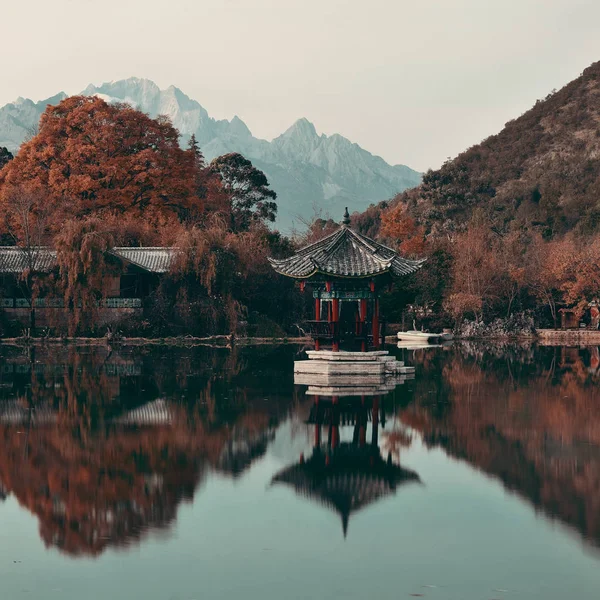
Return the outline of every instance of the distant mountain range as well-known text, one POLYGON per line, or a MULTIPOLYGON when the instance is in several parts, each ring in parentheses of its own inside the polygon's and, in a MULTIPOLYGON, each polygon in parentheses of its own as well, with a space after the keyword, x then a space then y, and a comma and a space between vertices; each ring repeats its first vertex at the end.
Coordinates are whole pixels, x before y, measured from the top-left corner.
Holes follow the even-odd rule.
MULTIPOLYGON (((279 215, 277 225, 286 232, 294 225, 301 227, 300 218, 310 218, 316 208, 338 220, 346 205, 352 210, 363 210, 371 203, 390 198, 403 190, 419 185, 421 174, 403 165, 391 165, 340 135, 319 135, 312 123, 302 117, 285 132, 270 142, 254 137, 243 121, 236 116, 231 121, 213 119, 201 105, 173 85, 163 91, 153 82, 147 79, 131 78, 98 86, 89 85, 81 94, 99 96, 109 101, 126 102, 154 117, 160 114, 168 116, 182 135, 182 145, 195 133, 207 160, 229 152, 240 152, 266 173, 272 187, 278 194, 279 215)), ((14 152, 35 130, 40 117, 48 104, 56 104, 67 96, 64 92, 37 103, 22 97, 0 108, 0 145, 14 152)))

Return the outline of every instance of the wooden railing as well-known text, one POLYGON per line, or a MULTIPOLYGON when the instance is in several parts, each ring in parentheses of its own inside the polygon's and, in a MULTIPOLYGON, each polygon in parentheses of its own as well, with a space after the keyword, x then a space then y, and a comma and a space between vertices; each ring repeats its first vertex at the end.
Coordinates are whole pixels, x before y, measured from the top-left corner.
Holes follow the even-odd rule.
MULTIPOLYGON (((334 322, 310 320, 305 322, 308 331, 313 339, 326 342, 365 342, 372 345, 373 337, 373 328, 372 321, 356 322, 334 322)), ((380 321, 379 326, 379 338, 383 341, 384 329, 384 323, 380 321)))
MULTIPOLYGON (((142 298, 125 298, 117 297, 115 298, 106 298, 97 304, 104 308, 142 308, 142 298)), ((37 298, 33 300, 33 308, 64 308, 65 304, 63 298, 49 297, 37 298)), ((30 308, 30 300, 23 298, 0 298, 0 308, 30 308)))

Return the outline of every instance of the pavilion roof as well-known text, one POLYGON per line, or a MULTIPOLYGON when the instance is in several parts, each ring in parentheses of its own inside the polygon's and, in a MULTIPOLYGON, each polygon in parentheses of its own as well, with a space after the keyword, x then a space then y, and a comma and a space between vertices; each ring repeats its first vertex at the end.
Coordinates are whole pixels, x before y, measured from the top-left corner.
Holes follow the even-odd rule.
POLYGON ((350 515, 383 497, 394 494, 398 485, 411 482, 420 482, 419 474, 392 463, 388 463, 381 458, 379 451, 370 445, 360 448, 353 445, 344 443, 337 449, 329 464, 325 464, 324 458, 319 449, 307 460, 288 467, 273 477, 272 483, 281 483, 291 486, 297 493, 332 509, 341 516, 344 536, 346 536, 350 515))
POLYGON ((317 274, 330 275, 340 277, 369 277, 386 273, 398 276, 408 275, 419 269, 425 261, 408 259, 401 256, 395 251, 353 230, 344 224, 334 233, 297 251, 293 256, 285 259, 269 259, 272 266, 280 274, 299 279, 305 279, 317 274))

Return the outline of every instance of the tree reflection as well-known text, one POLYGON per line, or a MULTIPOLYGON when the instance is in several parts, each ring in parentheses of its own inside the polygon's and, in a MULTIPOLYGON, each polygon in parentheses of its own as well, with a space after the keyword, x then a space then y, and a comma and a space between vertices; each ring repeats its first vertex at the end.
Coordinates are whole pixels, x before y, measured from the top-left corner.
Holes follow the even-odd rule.
POLYGON ((415 402, 401 411, 402 421, 421 433, 427 445, 441 447, 450 455, 467 461, 483 471, 500 479, 506 488, 526 499, 549 516, 573 526, 595 545, 600 545, 600 396, 597 348, 541 348, 534 353, 530 347, 483 351, 480 346, 462 346, 458 352, 430 354, 421 358, 421 372, 415 380, 415 402))
POLYGON ((275 386, 267 403, 263 371, 276 368, 279 361, 269 357, 217 351, 179 352, 170 349, 167 361, 159 350, 128 354, 98 346, 84 350, 71 348, 17 352, 4 350, 0 395, 0 498, 10 494, 39 518, 41 536, 46 544, 72 555, 98 555, 109 547, 131 545, 152 531, 169 530, 181 503, 192 500, 209 468, 236 477, 264 452, 277 422, 289 409, 290 397, 275 386))

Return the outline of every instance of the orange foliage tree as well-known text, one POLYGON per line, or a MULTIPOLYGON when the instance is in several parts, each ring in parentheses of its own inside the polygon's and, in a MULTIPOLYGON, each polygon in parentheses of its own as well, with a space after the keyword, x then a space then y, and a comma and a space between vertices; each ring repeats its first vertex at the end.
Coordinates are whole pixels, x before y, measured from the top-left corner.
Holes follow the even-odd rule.
POLYGON ((399 249, 403 254, 413 257, 420 257, 426 254, 429 248, 427 244, 425 228, 417 223, 413 217, 408 213, 407 208, 404 204, 399 203, 381 214, 381 232, 382 236, 399 241, 399 249))
POLYGON ((23 145, 17 157, 8 163, 0 175, 0 190, 15 185, 33 184, 43 189, 47 196, 46 201, 53 206, 55 230, 59 228, 65 218, 89 214, 104 210, 141 215, 147 220, 176 216, 200 207, 195 184, 196 157, 194 153, 180 149, 177 130, 163 117, 153 119, 125 104, 109 104, 100 98, 74 96, 47 108, 40 121, 39 133, 23 145))

